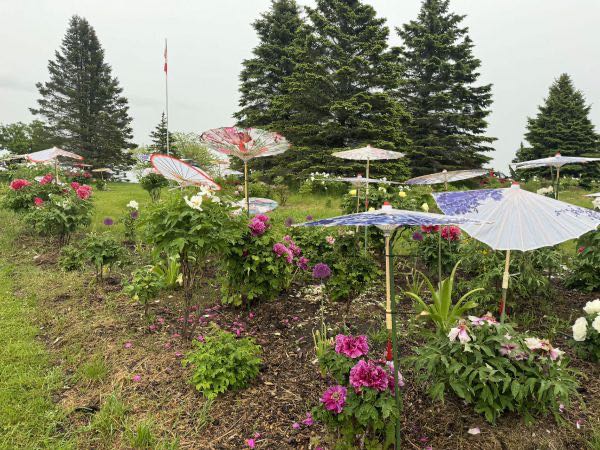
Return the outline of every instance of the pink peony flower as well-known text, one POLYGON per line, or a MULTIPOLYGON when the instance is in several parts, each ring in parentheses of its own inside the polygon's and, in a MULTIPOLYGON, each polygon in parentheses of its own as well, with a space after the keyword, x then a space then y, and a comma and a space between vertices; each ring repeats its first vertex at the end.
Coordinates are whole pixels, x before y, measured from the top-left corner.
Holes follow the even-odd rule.
POLYGON ((328 244, 333 246, 335 243, 336 239, 332 236, 327 236, 325 239, 328 244))
POLYGON ((80 185, 76 190, 76 194, 79 198, 83 200, 87 200, 91 195, 92 193, 92 189, 90 186, 86 185, 80 185))
POLYGON ((289 245, 289 250, 292 252, 293 256, 300 256, 302 253, 302 249, 293 242, 290 242, 289 245))
POLYGON ((80 183, 74 181, 70 183, 71 188, 76 191, 81 185, 80 184, 80 183))
POLYGON ((268 222, 269 221, 269 217, 263 214, 259 214, 254 217, 254 218, 264 223, 268 222))
POLYGON ((22 189, 22 188, 30 185, 31 183, 28 181, 24 179, 16 179, 11 182, 9 186, 12 190, 16 191, 22 189))
POLYGON ((296 422, 292 424, 292 428, 296 430, 300 429, 300 424, 296 422))
POLYGON ((297 263, 298 268, 305 271, 309 269, 309 264, 308 266, 309 260, 305 257, 300 257, 297 262, 296 265, 297 263))
POLYGON ((43 199, 39 197, 35 197, 34 199, 34 203, 36 206, 40 206, 44 204, 44 200, 43 199))
POLYGON ((446 226, 442 228, 441 235, 442 238, 449 241, 455 241, 459 239, 460 239, 461 232, 460 228, 459 228, 455 226, 446 226))
POLYGON ((42 178, 39 183, 42 185, 45 185, 51 183, 53 180, 53 176, 50 174, 48 174, 43 177, 42 178))
POLYGON ((367 354, 369 349, 367 338, 365 335, 354 337, 350 335, 346 336, 347 335, 338 334, 335 339, 336 343, 335 348, 336 353, 341 354, 350 358, 354 359, 367 354))
POLYGON ((248 226, 251 232, 252 236, 260 236, 264 234, 268 228, 268 223, 264 221, 262 221, 256 217, 255 217, 249 222, 248 226))
POLYGON ((305 419, 301 422, 306 426, 311 426, 314 424, 314 420, 312 416, 311 412, 307 412, 306 415, 306 419, 305 419))
POLYGON ((284 255, 288 253, 290 251, 289 250, 284 244, 280 243, 276 243, 273 247, 273 252, 277 254, 279 257, 284 255))
POLYGON ((341 385, 337 385, 328 388, 323 394, 320 400, 323 404, 326 409, 333 412, 337 414, 341 413, 345 404, 347 393, 347 388, 341 385))
POLYGON ((373 388, 380 391, 384 391, 388 388, 389 376, 388 372, 371 360, 367 361, 361 360, 350 370, 350 384, 358 391, 363 387, 373 388))
POLYGON ((427 234, 434 232, 438 232, 440 227, 437 225, 426 226, 422 225, 421 227, 421 231, 427 234))

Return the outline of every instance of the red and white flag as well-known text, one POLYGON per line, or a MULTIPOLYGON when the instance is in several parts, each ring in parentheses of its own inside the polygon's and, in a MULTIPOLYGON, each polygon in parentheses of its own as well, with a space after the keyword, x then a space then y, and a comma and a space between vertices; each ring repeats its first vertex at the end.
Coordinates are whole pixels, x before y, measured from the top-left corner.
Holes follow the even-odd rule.
POLYGON ((167 73, 168 71, 168 61, 167 46, 167 42, 165 38, 164 58, 164 72, 167 73))

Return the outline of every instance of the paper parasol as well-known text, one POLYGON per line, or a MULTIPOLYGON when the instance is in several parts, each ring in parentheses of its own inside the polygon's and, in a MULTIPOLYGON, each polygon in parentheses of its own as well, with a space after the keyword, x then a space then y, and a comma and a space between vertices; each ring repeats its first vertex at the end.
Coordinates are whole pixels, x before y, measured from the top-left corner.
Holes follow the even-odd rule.
POLYGON ((209 175, 200 169, 168 155, 158 154, 152 154, 150 160, 156 171, 168 179, 175 181, 183 187, 193 185, 198 186, 203 185, 209 187, 214 190, 220 190, 221 188, 209 175))
POLYGON ((503 299, 502 310, 504 319, 504 306, 509 277, 510 250, 528 251, 543 247, 552 246, 571 239, 575 239, 585 233, 595 229, 600 225, 600 213, 523 190, 515 183, 511 188, 436 193, 432 194, 441 210, 445 213, 459 215, 469 218, 494 221, 480 225, 466 224, 460 226, 474 238, 485 243, 495 250, 506 250, 506 255, 503 282, 503 299))
POLYGON ((36 163, 46 162, 54 160, 59 156, 61 156, 79 160, 85 159, 81 156, 71 152, 63 150, 57 147, 52 147, 54 148, 39 151, 25 155, 29 161, 36 163))
MULTIPOLYGON (((279 206, 277 201, 265 198, 250 197, 249 201, 250 209, 250 215, 263 214, 270 211, 274 210, 279 206)), ((245 199, 235 203, 235 204, 243 209, 247 208, 246 207, 246 203, 245 199)))
POLYGON ((483 169, 474 169, 470 170, 464 170, 450 171, 444 170, 441 172, 425 175, 409 179, 404 183, 411 185, 424 185, 439 184, 444 183, 447 189, 447 183, 473 178, 485 175, 490 171, 483 169))
POLYGON ((570 164, 583 164, 596 161, 600 161, 600 158, 573 157, 563 156, 558 152, 554 155, 556 156, 510 164, 514 170, 522 169, 537 168, 546 166, 556 168, 557 171, 556 178, 555 196, 558 200, 560 177, 560 168, 565 165, 570 164))
POLYGON ((589 197, 595 198, 596 197, 600 197, 600 192, 598 193, 588 194, 584 196, 589 197))
POLYGON ((277 155, 287 151, 290 145, 286 139, 280 134, 256 128, 249 128, 225 127, 223 128, 211 129, 201 134, 201 138, 206 144, 210 148, 226 155, 236 156, 245 162, 253 158, 277 155))

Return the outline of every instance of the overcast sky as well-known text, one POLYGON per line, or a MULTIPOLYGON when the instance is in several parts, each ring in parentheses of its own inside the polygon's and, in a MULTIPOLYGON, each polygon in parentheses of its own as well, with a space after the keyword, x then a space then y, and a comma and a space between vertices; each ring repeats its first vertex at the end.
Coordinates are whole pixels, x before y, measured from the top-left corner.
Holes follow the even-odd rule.
MULTIPOLYGON (((106 54, 106 58, 129 100, 136 144, 149 143, 149 133, 157 123, 164 108, 163 40, 167 36, 169 45, 170 130, 197 132, 234 123, 231 114, 237 109, 240 62, 249 56, 258 39, 250 24, 271 4, 267 0, 0 0, 0 48, 3 54, 0 69, 0 122, 28 121, 32 118, 28 111, 38 97, 34 83, 47 80, 47 62, 59 47, 71 15, 77 14, 86 18, 95 29, 106 54)), ((482 60, 481 83, 493 83, 494 102, 490 118, 489 135, 496 137, 493 167, 504 170, 522 140, 527 116, 534 115, 554 79, 562 72, 569 73, 592 107, 591 118, 600 127, 600 27, 600 0, 453 0, 450 5, 455 12, 467 15, 465 22, 475 43, 475 54, 482 60)), ((386 18, 391 29, 416 17, 421 0, 370 0, 379 15, 386 18)), ((391 32, 391 44, 400 43, 396 33, 391 32)), ((312 5, 312 0, 299 0, 301 5, 312 5)))

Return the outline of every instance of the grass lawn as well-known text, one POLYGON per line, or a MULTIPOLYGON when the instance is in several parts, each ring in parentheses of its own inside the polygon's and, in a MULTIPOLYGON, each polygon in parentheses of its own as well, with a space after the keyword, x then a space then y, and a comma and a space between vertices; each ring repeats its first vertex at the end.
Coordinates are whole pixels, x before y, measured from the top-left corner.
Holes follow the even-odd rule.
MULTIPOLYGON (((40 331, 34 319, 41 312, 37 308, 37 300, 35 296, 21 290, 14 280, 25 279, 15 273, 17 269, 12 263, 11 259, 18 251, 13 242, 14 237, 19 227, 15 217, 4 212, 0 216, 0 264, 0 438, 0 449, 53 449, 72 448, 60 435, 60 425, 63 418, 62 410, 52 401, 53 392, 63 384, 63 378, 60 369, 51 367, 45 345, 37 339, 40 331)), ((28 266, 19 265, 18 270, 28 271, 28 266)), ((29 276, 35 275, 30 271, 29 276)))

